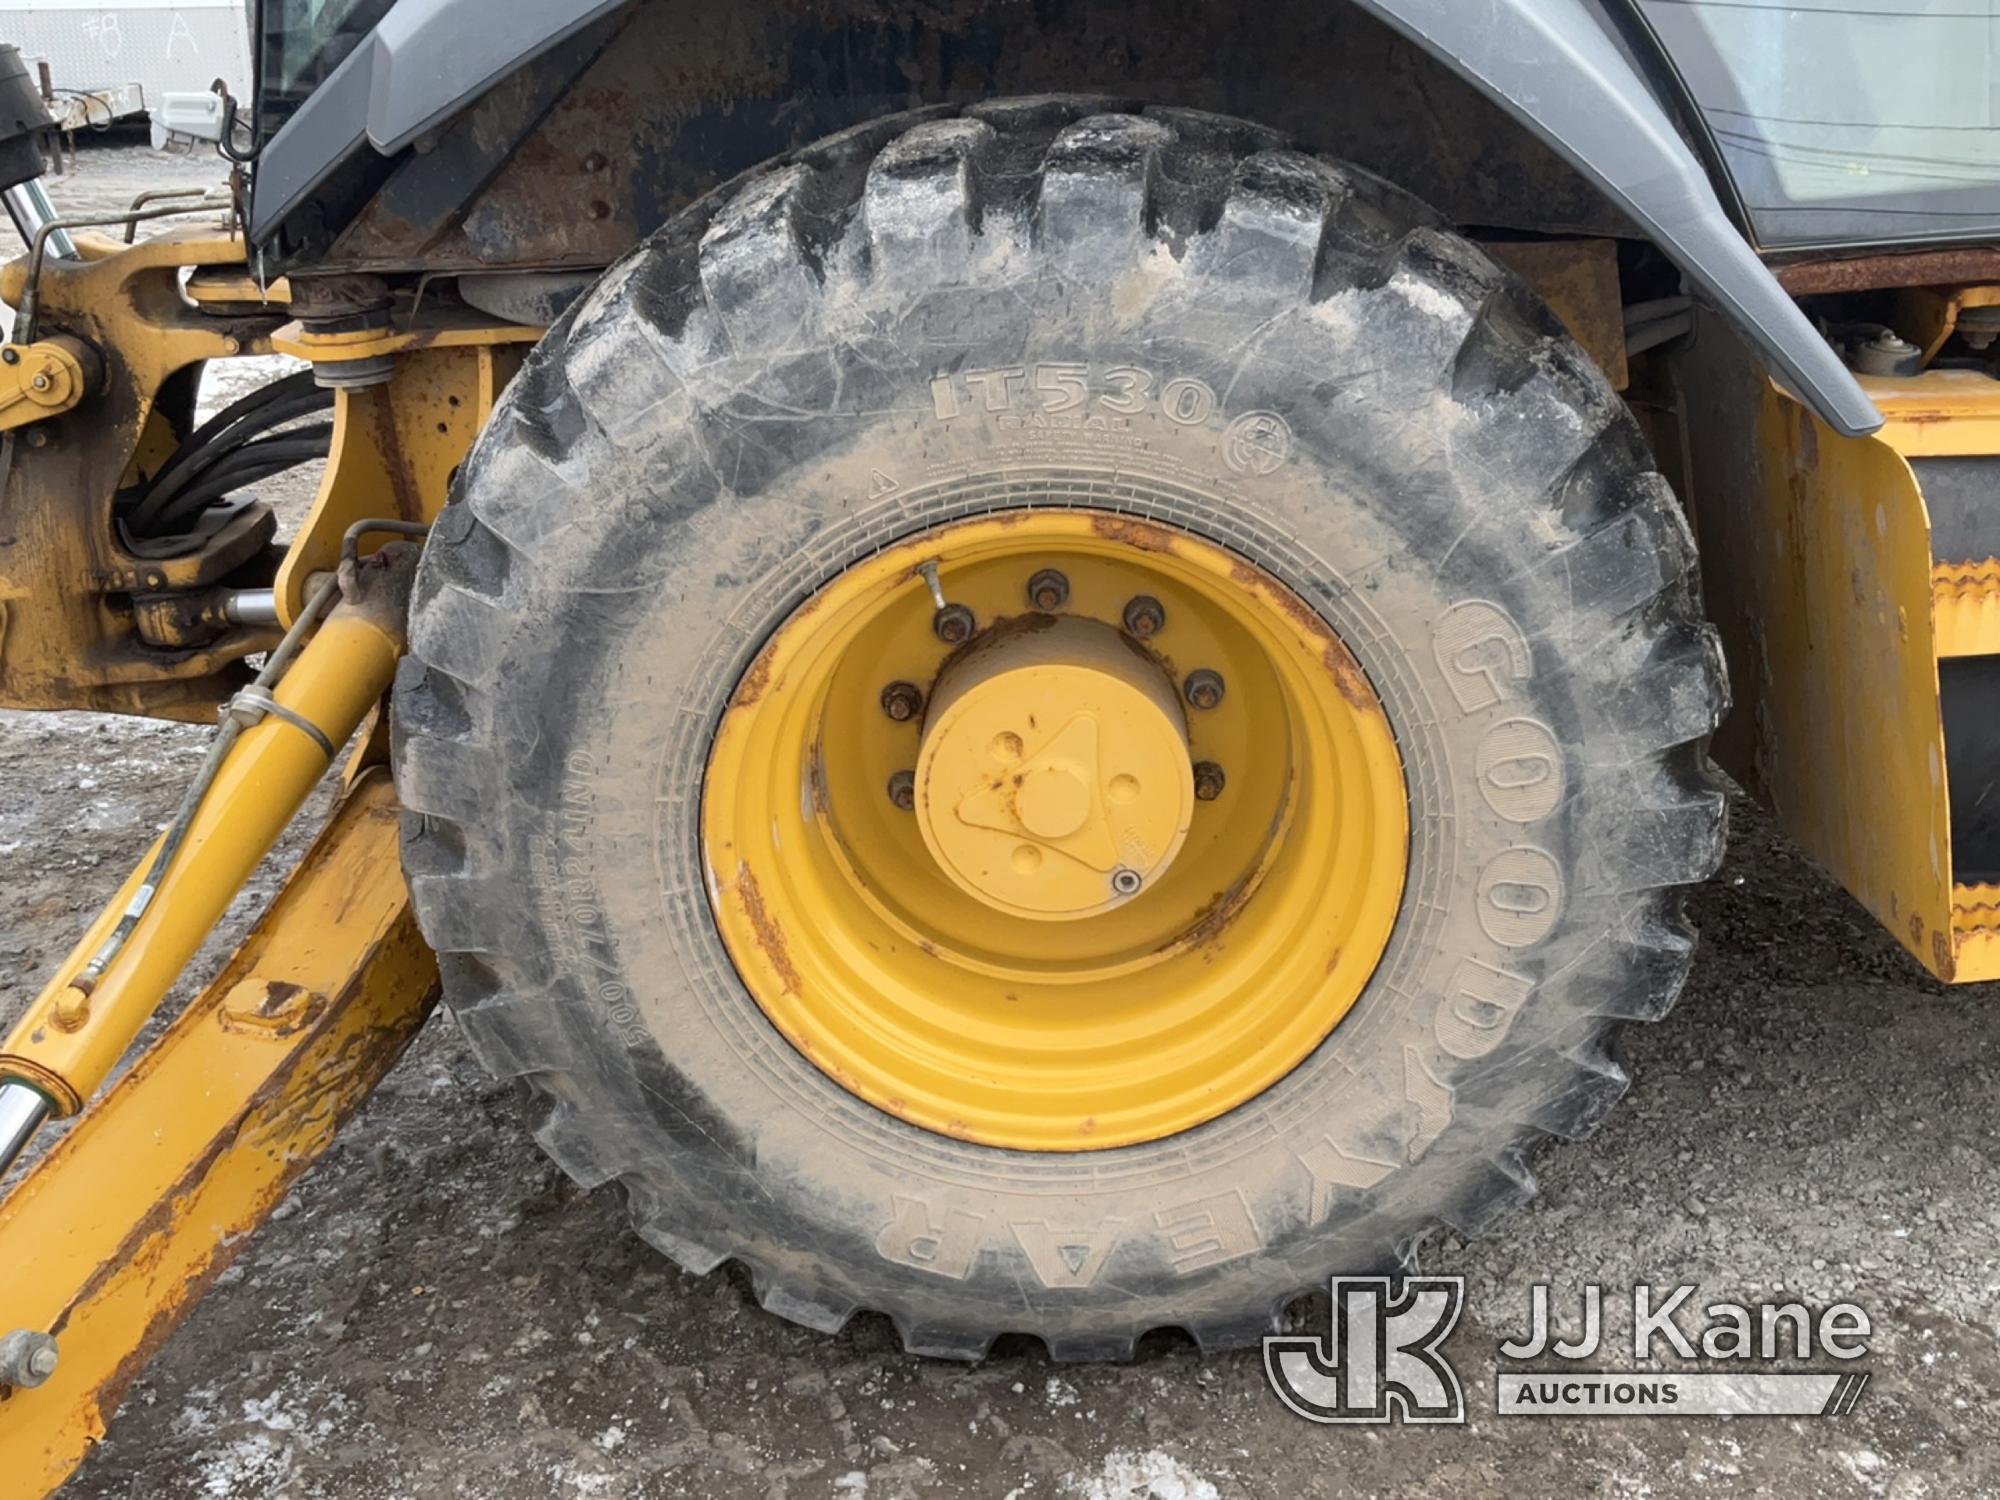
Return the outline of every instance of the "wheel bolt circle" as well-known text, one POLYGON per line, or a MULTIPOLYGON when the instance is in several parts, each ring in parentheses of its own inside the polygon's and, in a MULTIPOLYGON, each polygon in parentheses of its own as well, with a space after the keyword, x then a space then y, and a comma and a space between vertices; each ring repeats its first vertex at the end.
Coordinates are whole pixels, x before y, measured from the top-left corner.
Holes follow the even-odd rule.
POLYGON ((1194 794, 1199 801, 1214 801, 1220 796, 1226 784, 1226 776, 1221 766, 1213 761, 1198 761, 1192 767, 1194 794))
POLYGON ((914 810, 915 802, 915 780, 913 772, 900 769, 889 778, 887 789, 889 799, 899 810, 907 812, 914 810))
POLYGON ((1158 599, 1148 595, 1137 595, 1128 601, 1123 610, 1123 622, 1126 630, 1135 637, 1145 639, 1157 634, 1165 622, 1164 608, 1158 599))
POLYGON ((933 629, 939 639, 947 644, 958 645, 971 638, 975 631, 976 621, 970 608, 962 604, 948 604, 936 611, 933 617, 933 629))
POLYGON ((1029 599, 1037 609, 1043 612, 1053 612, 1067 603, 1070 595, 1070 584, 1065 574, 1055 568, 1044 568, 1034 573, 1029 580, 1027 588, 1029 599))
POLYGON ((1217 707, 1222 700, 1225 692, 1225 684, 1220 674, 1210 669, 1203 668, 1191 672, 1185 680, 1183 691, 1190 705, 1199 710, 1209 710, 1217 707))
POLYGON ((921 689, 911 682, 899 680, 886 685, 880 694, 880 704, 887 717, 898 723, 907 722, 917 717, 923 711, 924 697, 921 689))

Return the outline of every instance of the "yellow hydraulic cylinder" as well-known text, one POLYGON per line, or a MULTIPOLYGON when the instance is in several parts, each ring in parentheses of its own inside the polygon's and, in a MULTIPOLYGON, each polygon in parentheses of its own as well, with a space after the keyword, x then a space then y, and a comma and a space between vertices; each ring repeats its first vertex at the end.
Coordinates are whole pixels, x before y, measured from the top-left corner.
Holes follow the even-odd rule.
POLYGON ((0 1049, 0 1079, 20 1079, 44 1096, 58 1115, 76 1114, 102 1083, 327 768, 330 760, 388 688, 403 644, 401 593, 390 587, 338 604, 271 691, 275 704, 231 746, 137 925, 88 993, 74 985, 150 878, 151 852, 61 966, 0 1049))

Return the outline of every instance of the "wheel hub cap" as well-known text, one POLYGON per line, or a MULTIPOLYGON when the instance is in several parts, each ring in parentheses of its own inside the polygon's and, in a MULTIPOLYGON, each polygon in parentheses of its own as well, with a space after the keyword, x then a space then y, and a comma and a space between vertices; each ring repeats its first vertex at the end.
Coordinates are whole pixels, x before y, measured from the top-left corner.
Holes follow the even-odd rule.
POLYGON ((1028 616, 1011 629, 993 632, 946 666, 934 691, 916 767, 916 809, 924 841, 942 869, 965 891, 999 910, 1036 919, 1086 918, 1132 898, 1165 870, 1186 839, 1195 802, 1185 718, 1166 670, 1110 627, 1092 620, 1028 616))

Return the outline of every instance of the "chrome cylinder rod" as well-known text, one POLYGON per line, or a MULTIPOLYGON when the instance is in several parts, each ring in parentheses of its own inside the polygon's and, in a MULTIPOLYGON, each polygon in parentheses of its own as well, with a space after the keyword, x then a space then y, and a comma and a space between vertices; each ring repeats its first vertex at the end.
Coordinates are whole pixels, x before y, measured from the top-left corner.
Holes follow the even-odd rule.
POLYGON ((275 626, 280 624, 274 590, 269 588, 229 590, 222 595, 222 608, 225 619, 233 623, 251 626, 275 626))
MULTIPOLYGON (((30 179, 5 190, 0 196, 24 243, 32 245, 38 231, 58 215, 39 179, 30 179)), ((57 228, 48 237, 47 254, 60 258, 79 259, 76 245, 66 229, 57 228)))
POLYGON ((5 1174, 52 1112, 50 1101, 37 1090, 19 1082, 10 1081, 0 1084, 0 1176, 5 1174))

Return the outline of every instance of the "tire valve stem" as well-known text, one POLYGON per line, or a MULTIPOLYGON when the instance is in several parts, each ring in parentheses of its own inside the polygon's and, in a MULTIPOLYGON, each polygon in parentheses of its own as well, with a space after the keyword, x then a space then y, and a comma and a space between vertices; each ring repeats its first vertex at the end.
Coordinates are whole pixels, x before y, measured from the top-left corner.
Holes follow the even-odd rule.
POLYGON ((947 644, 956 646, 970 639, 976 629, 976 619, 968 606, 948 602, 941 586, 938 563, 933 559, 919 565, 917 570, 928 587, 934 605, 933 628, 938 638, 947 644))
POLYGON ((942 589, 939 572, 939 563, 935 560, 927 560, 919 565, 917 570, 926 584, 931 596, 935 610, 941 612, 948 607, 948 602, 942 589))

